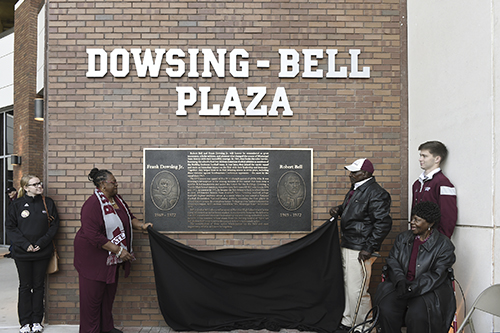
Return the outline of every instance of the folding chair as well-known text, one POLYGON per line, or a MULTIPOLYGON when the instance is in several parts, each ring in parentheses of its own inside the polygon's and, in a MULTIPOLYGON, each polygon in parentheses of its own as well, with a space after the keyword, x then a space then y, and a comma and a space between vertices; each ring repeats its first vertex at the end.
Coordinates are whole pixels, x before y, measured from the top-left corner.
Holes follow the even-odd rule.
POLYGON ((461 333, 466 326, 470 324, 471 332, 475 333, 473 324, 472 317, 473 312, 477 309, 495 316, 500 316, 500 284, 495 284, 485 289, 476 299, 472 307, 467 314, 464 320, 457 333, 461 333))

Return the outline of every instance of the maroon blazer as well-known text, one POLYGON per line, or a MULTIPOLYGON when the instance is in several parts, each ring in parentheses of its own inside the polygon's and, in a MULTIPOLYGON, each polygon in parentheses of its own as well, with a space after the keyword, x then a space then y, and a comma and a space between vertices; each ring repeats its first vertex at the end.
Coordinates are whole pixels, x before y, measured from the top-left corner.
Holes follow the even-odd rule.
MULTIPOLYGON (((123 266, 125 270, 125 278, 130 274, 130 262, 126 262, 122 264, 107 266, 106 263, 109 252, 101 247, 109 241, 106 235, 106 230, 100 204, 98 199, 94 194, 86 200, 82 207, 81 212, 81 227, 75 236, 74 245, 74 265, 79 274, 90 280, 102 281, 110 284, 116 282, 117 266, 123 266)), ((117 210, 118 215, 122 221, 128 243, 126 247, 131 248, 131 230, 129 218, 126 211, 128 211, 132 220, 136 217, 129 211, 128 204, 122 205, 120 200, 115 200, 119 207, 117 210)))

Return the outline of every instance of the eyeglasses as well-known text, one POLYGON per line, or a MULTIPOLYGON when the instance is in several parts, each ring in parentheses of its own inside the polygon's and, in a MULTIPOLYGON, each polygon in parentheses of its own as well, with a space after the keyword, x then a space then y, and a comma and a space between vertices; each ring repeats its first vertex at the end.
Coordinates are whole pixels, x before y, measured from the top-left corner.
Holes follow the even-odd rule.
POLYGON ((29 184, 26 186, 32 186, 36 187, 39 186, 43 187, 43 183, 42 182, 38 182, 38 183, 29 184))

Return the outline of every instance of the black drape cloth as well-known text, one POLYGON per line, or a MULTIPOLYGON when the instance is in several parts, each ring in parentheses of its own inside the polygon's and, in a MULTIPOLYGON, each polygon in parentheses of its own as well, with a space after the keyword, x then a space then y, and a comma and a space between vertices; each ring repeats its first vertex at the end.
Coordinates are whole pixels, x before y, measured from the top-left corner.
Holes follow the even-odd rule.
POLYGON ((227 249, 208 251, 200 251, 179 243, 148 227, 159 305, 163 316, 167 324, 176 331, 226 331, 238 329, 266 329, 276 331, 282 328, 321 332, 334 332, 340 322, 344 307, 344 291, 337 221, 328 221, 315 231, 293 242, 269 250, 249 249, 227 249))

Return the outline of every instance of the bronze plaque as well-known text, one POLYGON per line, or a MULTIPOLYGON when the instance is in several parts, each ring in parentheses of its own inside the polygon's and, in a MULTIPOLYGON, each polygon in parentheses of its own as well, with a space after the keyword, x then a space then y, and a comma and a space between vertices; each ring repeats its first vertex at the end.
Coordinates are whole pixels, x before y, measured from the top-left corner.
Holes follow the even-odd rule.
POLYGON ((152 149, 144 149, 144 203, 145 221, 153 223, 156 230, 167 232, 224 232, 231 233, 252 232, 310 232, 312 227, 312 149, 152 149))

